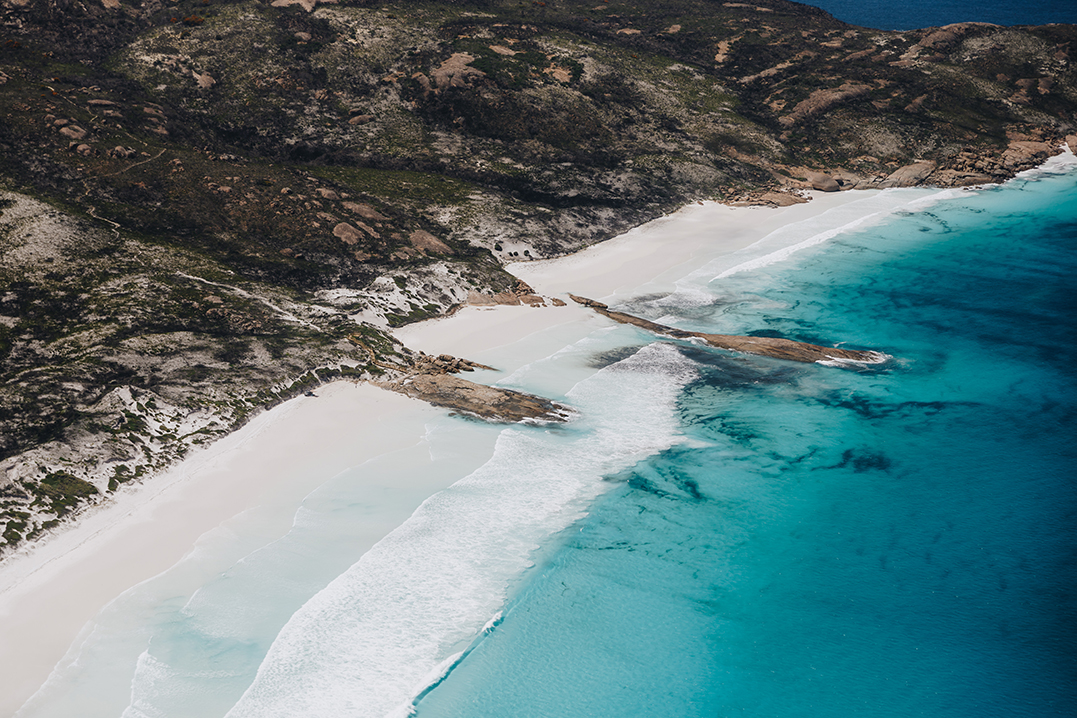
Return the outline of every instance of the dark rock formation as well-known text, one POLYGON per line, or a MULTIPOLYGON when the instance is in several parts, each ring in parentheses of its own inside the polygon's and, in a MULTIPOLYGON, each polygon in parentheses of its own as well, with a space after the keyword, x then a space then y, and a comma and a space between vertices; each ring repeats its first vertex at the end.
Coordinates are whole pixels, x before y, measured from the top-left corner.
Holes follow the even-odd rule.
POLYGON ((716 348, 808 363, 819 362, 843 362, 880 363, 887 359, 887 355, 873 351, 849 350, 800 342, 779 338, 713 334, 688 331, 670 327, 624 313, 609 310, 606 305, 586 298, 570 295, 573 300, 617 322, 634 325, 654 333, 680 339, 697 338, 716 348))
POLYGON ((382 363, 378 360, 376 352, 365 342, 353 335, 348 339, 369 354, 372 363, 388 371, 395 378, 372 382, 377 386, 473 417, 495 422, 510 422, 533 421, 556 422, 567 420, 573 413, 571 409, 552 401, 522 392, 478 384, 452 375, 462 371, 470 372, 479 369, 493 370, 488 366, 446 354, 431 357, 422 352, 405 354, 406 365, 382 363))
POLYGON ((572 416, 573 411, 568 407, 540 397, 512 390, 478 384, 449 374, 416 374, 390 382, 374 382, 378 386, 425 401, 433 405, 452 409, 460 413, 490 421, 505 422, 535 421, 540 422, 563 422, 572 416))

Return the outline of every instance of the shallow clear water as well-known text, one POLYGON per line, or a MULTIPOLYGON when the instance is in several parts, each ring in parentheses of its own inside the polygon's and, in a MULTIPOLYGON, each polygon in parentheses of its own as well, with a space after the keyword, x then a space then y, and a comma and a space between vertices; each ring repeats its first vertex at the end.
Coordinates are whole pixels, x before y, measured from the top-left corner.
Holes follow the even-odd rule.
POLYGON ((539 356, 500 382, 567 401, 581 413, 567 426, 500 428, 450 417, 429 422, 422 442, 336 475, 304 499, 289 533, 267 541, 255 518, 240 518, 205 536, 180 565, 122 595, 97 618, 20 717, 323 716, 556 716, 1049 715, 1073 713, 1075 702, 1075 496, 1074 247, 1077 242, 1077 171, 975 192, 908 190, 868 193, 817 217, 781 228, 750 248, 720 258, 667 286, 645 286, 618 308, 686 328, 725 333, 762 333, 879 349, 895 357, 881 366, 843 367, 794 364, 666 341, 594 315, 476 359, 513 366, 510 355, 539 356), (424 480, 432 472, 455 480, 370 551, 355 551, 356 533, 373 520, 371 493, 424 480))
POLYGON ((1077 304, 1077 175, 1070 173, 957 196, 865 231, 844 234, 778 261, 710 280, 703 272, 669 297, 646 297, 618 307, 692 329, 725 333, 758 332, 815 342, 882 349, 895 358, 883 365, 845 368, 793 364, 681 345, 700 373, 678 399, 683 442, 610 478, 617 487, 596 502, 588 516, 560 536, 561 546, 531 573, 496 625, 452 672, 418 703, 418 716, 913 716, 1071 716, 1077 707, 1077 486, 1077 374, 1072 365, 1077 304))

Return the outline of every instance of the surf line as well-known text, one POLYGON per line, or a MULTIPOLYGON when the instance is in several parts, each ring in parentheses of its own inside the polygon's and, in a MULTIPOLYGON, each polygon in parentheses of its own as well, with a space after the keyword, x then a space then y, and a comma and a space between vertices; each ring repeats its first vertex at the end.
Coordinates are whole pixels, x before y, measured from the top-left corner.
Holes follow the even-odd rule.
POLYGON ((848 362, 871 364, 883 363, 892 357, 881 352, 866 350, 850 350, 811 344, 780 338, 711 334, 678 329, 620 312, 609 310, 608 305, 569 293, 571 299, 617 322, 633 325, 654 333, 679 339, 699 339, 716 348, 808 363, 848 362))

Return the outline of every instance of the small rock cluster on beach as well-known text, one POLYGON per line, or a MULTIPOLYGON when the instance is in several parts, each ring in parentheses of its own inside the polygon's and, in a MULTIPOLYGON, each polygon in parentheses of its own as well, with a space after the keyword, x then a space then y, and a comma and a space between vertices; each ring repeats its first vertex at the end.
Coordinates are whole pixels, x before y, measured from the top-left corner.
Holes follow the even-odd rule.
POLYGON ((502 422, 563 422, 572 416, 573 412, 571 408, 534 395, 498 387, 481 385, 449 374, 432 374, 418 373, 402 379, 377 385, 429 403, 433 405, 448 408, 465 415, 487 420, 502 422))

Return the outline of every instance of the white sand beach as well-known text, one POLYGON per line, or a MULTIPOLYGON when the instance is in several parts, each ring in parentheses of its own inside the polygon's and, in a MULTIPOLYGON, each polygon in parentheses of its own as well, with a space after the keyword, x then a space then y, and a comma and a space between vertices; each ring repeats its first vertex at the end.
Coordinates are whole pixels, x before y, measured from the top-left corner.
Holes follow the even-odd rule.
MULTIPOLYGON (((248 512, 260 512, 260 524, 283 534, 290 526, 297 505, 314 486, 374 455, 415 444, 423 437, 423 422, 437 410, 371 386, 339 382, 319 388, 317 398, 300 397, 258 417, 242 429, 145 484, 120 493, 113 502, 82 517, 76 526, 2 566, 0 577, 0 674, 5 676, 5 690, 0 693, 0 715, 10 715, 42 684, 84 625, 121 592, 164 571, 188 554, 206 532, 248 512)), ((399 523, 425 498, 426 493, 403 498, 404 506, 388 501, 384 509, 399 523)), ((371 545, 396 524, 372 526, 371 545)))
MULTIPOLYGON (((523 306, 467 307, 450 317, 430 320, 398 329, 396 335, 409 347, 431 353, 446 353, 476 359, 490 349, 510 344, 543 329, 576 321, 592 313, 568 300, 568 292, 604 301, 638 291, 671 291, 676 280, 705 264, 728 256, 733 264, 738 253, 788 225, 805 222, 837 209, 879 194, 875 191, 835 194, 813 193, 812 202, 780 208, 760 207, 731 207, 714 203, 696 204, 572 255, 556 259, 510 264, 507 268, 541 294, 567 300, 568 307, 536 308, 523 306)), ((514 367, 497 367, 510 372, 514 367)))
MULTIPOLYGON (((106 605, 127 590, 162 573, 196 550, 201 538, 222 527, 236 531, 256 523, 263 544, 288 531, 302 498, 339 473, 382 455, 420 444, 428 421, 446 412, 371 386, 340 382, 318 388, 318 398, 299 397, 258 417, 241 430, 198 453, 170 471, 139 486, 125 486, 110 504, 87 513, 72 527, 0 563, 0 672, 5 686, 0 693, 0 716, 12 715, 35 693, 79 636, 106 605)), ((837 226, 849 221, 848 212, 831 221, 821 216, 879 193, 818 194, 811 203, 782 208, 731 208, 715 204, 695 205, 567 258, 514 265, 509 269, 543 295, 566 298, 567 291, 601 300, 640 291, 670 291, 675 280, 722 256, 735 266, 740 252, 789 224, 818 220, 837 226)), ((528 358, 520 352, 498 351, 528 339, 548 344, 533 351, 555 352, 563 336, 548 331, 560 327, 571 334, 571 325, 603 321, 591 312, 570 302, 564 307, 468 307, 449 317, 402 328, 396 335, 409 347, 429 353, 446 353, 496 365, 501 372, 512 372, 528 358)), ((445 487, 434 480, 421 480, 413 473, 405 480, 372 486, 372 517, 362 545, 370 547, 406 519, 424 499, 445 487)), ((201 572, 224 571, 228 566, 201 564, 201 572)), ((497 379, 484 372, 479 381, 497 379)))

